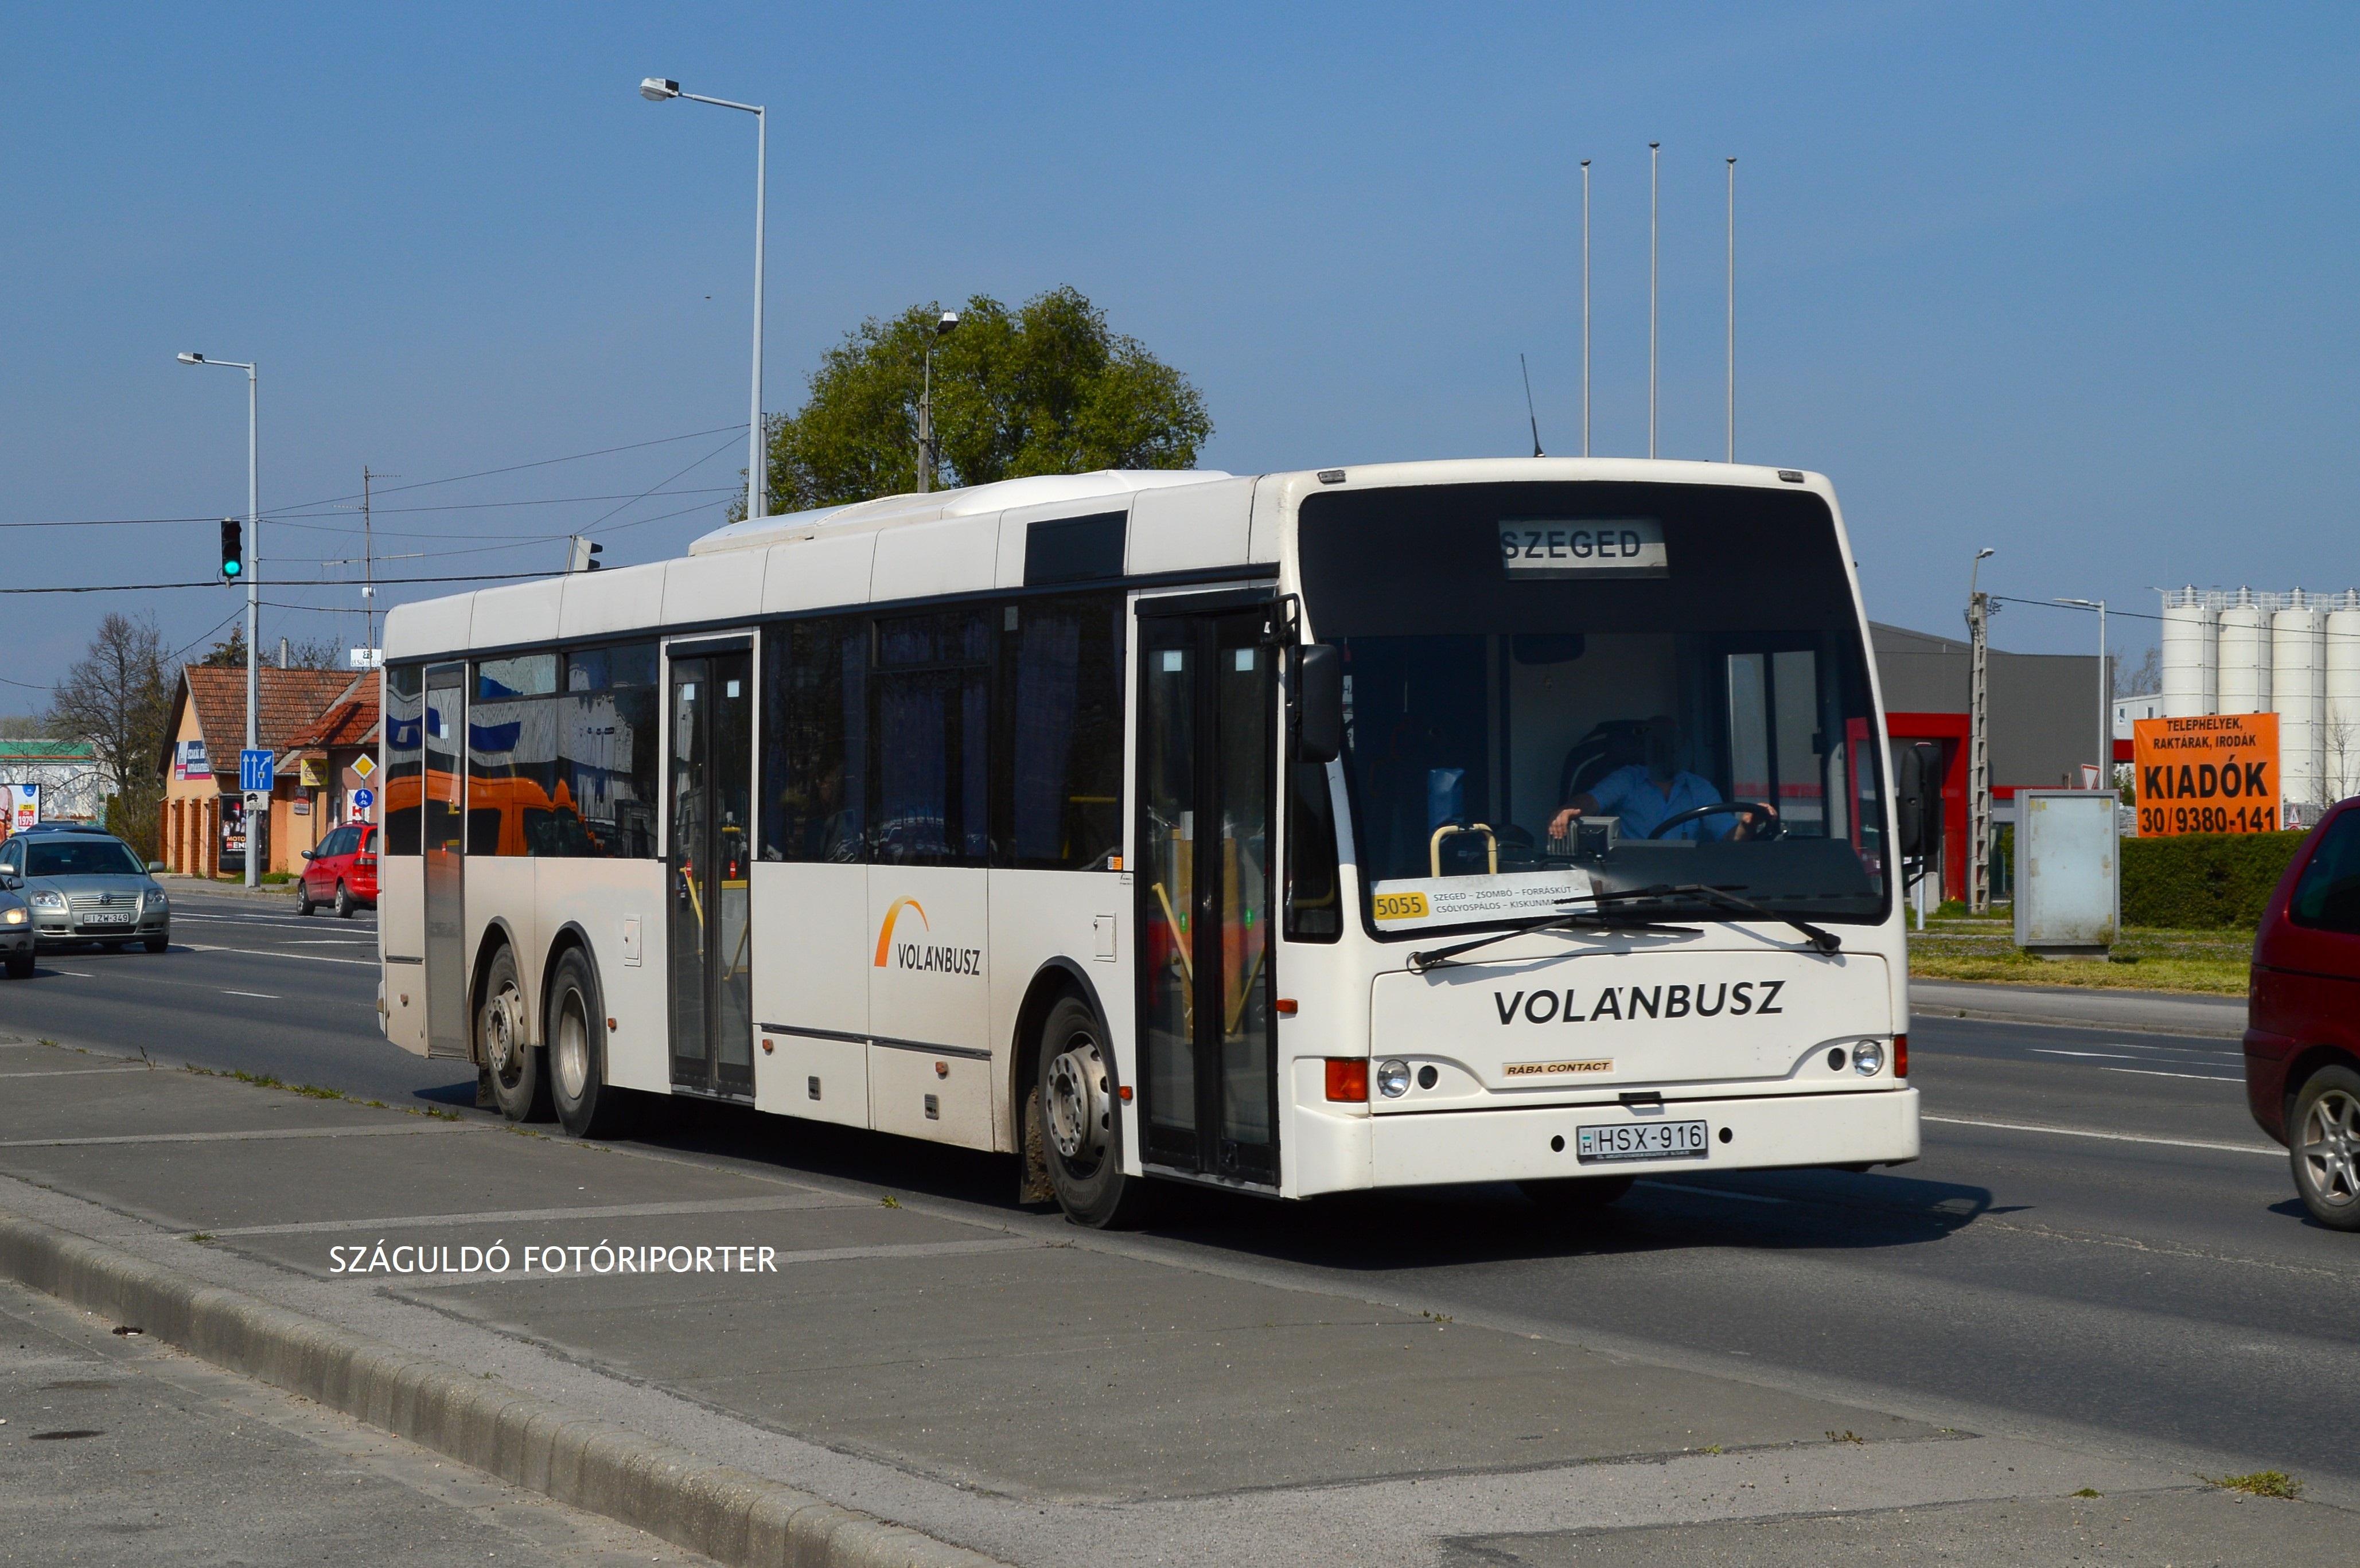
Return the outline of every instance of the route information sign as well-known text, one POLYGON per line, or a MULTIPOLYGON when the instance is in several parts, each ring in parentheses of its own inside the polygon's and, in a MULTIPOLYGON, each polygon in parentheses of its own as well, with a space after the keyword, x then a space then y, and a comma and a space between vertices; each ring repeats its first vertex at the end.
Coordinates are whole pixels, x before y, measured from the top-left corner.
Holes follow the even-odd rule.
POLYGON ((2278 716, 2274 713, 2245 713, 2140 720, 2134 722, 2134 759, 2139 835, 2166 836, 2200 833, 2256 833, 2278 831, 2280 795, 2278 716))

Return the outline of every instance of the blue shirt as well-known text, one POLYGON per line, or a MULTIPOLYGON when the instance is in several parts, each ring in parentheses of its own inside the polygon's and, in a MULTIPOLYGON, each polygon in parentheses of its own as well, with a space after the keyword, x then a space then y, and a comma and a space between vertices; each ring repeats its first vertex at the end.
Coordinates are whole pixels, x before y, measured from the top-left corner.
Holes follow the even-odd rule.
MULTIPOLYGON (((1588 791, 1597 801, 1600 813, 1619 816, 1623 838, 1645 838, 1668 818, 1696 807, 1718 802, 1722 799, 1711 783, 1690 772, 1675 772, 1666 794, 1659 790, 1645 766, 1635 764, 1611 772, 1588 791)), ((1667 838, 1724 838, 1735 827, 1739 814, 1729 811, 1696 820, 1674 829, 1667 838)))

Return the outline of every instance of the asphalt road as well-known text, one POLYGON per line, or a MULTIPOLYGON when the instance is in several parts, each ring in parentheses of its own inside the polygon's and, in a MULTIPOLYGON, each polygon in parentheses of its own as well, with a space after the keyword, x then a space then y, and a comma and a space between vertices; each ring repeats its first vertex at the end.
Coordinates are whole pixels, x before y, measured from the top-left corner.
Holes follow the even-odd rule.
MULTIPOLYGON (((1574 1330, 1585 1342, 1984 1430, 2071 1432, 2136 1451, 2231 1452, 2323 1481, 2360 1482, 2360 1451, 2336 1440, 2360 1391, 2360 1239, 2311 1225, 2294 1199, 2284 1156, 2248 1120, 2235 1041, 1929 1019, 1912 1031, 1912 1074, 1926 1098, 1925 1158, 1897 1171, 1710 1174, 1644 1183, 1608 1214, 1571 1225, 1546 1220, 1510 1190, 1472 1188, 1287 1206, 1180 1193, 1142 1241, 1159 1252, 1494 1323, 1574 1330)), ((336 1087, 378 1099, 472 1105, 473 1079, 389 1048, 376 1032, 369 917, 349 922, 202 894, 181 896, 170 954, 57 954, 35 981, 0 985, 0 1029, 336 1087)), ((1007 1161, 884 1138, 682 1104, 656 1117, 642 1138, 715 1164, 762 1164, 880 1182, 991 1210, 1010 1205, 1015 1181, 1007 1161)))

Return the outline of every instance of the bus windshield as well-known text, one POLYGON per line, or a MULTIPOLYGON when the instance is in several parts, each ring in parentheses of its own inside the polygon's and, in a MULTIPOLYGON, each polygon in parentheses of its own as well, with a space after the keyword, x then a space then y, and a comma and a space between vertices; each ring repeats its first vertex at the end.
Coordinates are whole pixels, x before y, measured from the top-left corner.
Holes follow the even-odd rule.
MULTIPOLYGON (((1313 635, 1343 649, 1347 718, 1344 771, 1369 924, 1376 935, 1533 919, 1580 894, 1703 884, 1803 919, 1865 922, 1885 917, 1887 850, 1883 778, 1859 618, 1829 509, 1811 493, 1719 485, 1522 484, 1345 492, 1306 497, 1299 523, 1305 610, 1313 635)), ((1681 914, 1726 920, 1688 898, 1681 914)), ((1669 920, 1653 900, 1632 909, 1669 920)))

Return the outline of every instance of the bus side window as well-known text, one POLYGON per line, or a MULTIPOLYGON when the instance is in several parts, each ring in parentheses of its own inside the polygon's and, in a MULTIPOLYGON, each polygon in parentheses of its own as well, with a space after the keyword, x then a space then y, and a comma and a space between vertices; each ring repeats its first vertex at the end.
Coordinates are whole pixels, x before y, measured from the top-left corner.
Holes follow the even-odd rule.
POLYGON ((768 861, 858 863, 866 859, 865 810, 867 620, 860 615, 803 619, 771 627, 764 636, 764 702, 760 857, 768 861))
POLYGON ((384 690, 384 754, 383 808, 385 830, 381 853, 387 855, 415 856, 421 854, 422 667, 411 664, 390 666, 386 670, 384 690))
POLYGON ((1335 942, 1341 932, 1340 881, 1336 825, 1328 768, 1323 764, 1295 763, 1289 768, 1286 886, 1284 916, 1286 939, 1299 942, 1335 942))
POLYGON ((1117 592, 1019 600, 1001 606, 1000 722, 996 767, 996 864, 1046 869, 1108 869, 1121 848, 1123 597, 1117 592))

